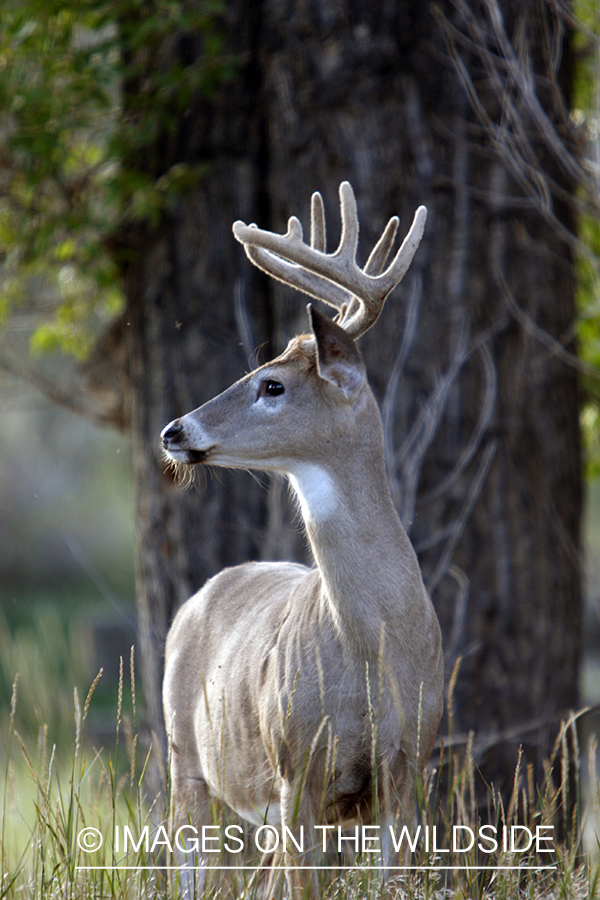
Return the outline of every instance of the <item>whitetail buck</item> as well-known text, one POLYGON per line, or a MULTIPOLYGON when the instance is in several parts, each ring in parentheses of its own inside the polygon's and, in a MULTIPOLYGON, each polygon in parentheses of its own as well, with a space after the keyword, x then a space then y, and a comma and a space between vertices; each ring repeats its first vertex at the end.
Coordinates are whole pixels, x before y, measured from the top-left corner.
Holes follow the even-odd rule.
MULTIPOLYGON (((277 278, 340 310, 334 322, 309 305, 310 333, 294 338, 282 355, 244 377, 215 399, 168 425, 161 434, 168 459, 186 467, 199 464, 261 470, 286 474, 297 496, 316 564, 314 569, 291 563, 249 563, 222 571, 181 608, 168 635, 164 687, 165 718, 170 732, 172 789, 179 825, 190 821, 211 824, 210 797, 218 797, 252 824, 287 825, 298 839, 302 826, 308 845, 323 843, 315 825, 382 822, 381 838, 398 815, 414 820, 414 779, 428 761, 441 715, 443 675, 440 629, 412 547, 392 503, 386 478, 381 417, 355 342, 377 320, 387 295, 405 274, 422 235, 427 211, 422 206, 391 265, 383 272, 399 222, 392 218, 362 271, 355 262, 358 233, 356 202, 349 183, 340 186, 342 237, 336 253, 325 253, 325 224, 321 195, 312 196, 311 246, 304 244, 299 220, 291 218, 286 236, 275 235, 237 221, 232 228, 252 262, 277 278)), ((316 894, 315 854, 300 855, 289 841, 285 858, 290 892, 303 887, 316 894)), ((390 861, 389 835, 382 866, 390 861)))

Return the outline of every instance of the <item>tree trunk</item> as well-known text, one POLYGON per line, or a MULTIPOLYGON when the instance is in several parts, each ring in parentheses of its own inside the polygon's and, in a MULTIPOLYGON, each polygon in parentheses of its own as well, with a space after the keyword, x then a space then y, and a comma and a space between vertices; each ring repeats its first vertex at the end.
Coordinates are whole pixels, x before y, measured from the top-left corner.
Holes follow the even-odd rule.
MULTIPOLYGON (((221 88, 215 100, 199 102, 170 150, 170 158, 211 164, 202 186, 167 215, 127 271, 129 357, 133 404, 134 473, 137 489, 139 603, 145 685, 151 726, 161 733, 160 690, 164 637, 175 608, 220 567, 249 559, 302 557, 306 553, 279 482, 265 489, 243 473, 200 474, 199 493, 176 489, 157 448, 160 430, 170 419, 203 403, 247 369, 233 305, 236 292, 248 314, 254 343, 278 352, 290 336, 306 327, 305 299, 255 273, 231 235, 231 223, 239 218, 282 232, 291 213, 307 224, 310 192, 323 191, 332 249, 339 237, 337 184, 347 178, 355 187, 361 224, 360 256, 363 262, 390 215, 400 213, 405 231, 419 203, 430 210, 425 235, 405 282, 391 297, 379 322, 361 343, 374 390, 383 403, 393 395, 390 378, 411 312, 417 321, 388 420, 392 446, 391 474, 443 627, 449 672, 462 656, 454 698, 454 722, 459 731, 498 732, 536 720, 549 724, 576 703, 580 641, 579 520, 582 512, 577 375, 538 338, 537 325, 560 342, 569 339, 575 315, 572 252, 560 229, 574 229, 566 199, 576 190, 542 140, 530 107, 521 102, 524 177, 493 131, 503 109, 483 54, 498 50, 488 3, 363 2, 359 15, 346 3, 268 0, 248 8, 232 0, 228 5, 228 48, 245 62, 234 81, 221 88), (435 435, 418 450, 405 441, 441 379, 455 367, 435 435), (536 165, 540 184, 556 186, 545 208, 527 179, 528 152, 536 165), (487 46, 468 41, 477 26, 489 37, 487 46)), ((558 128, 565 125, 557 98, 568 107, 568 41, 546 2, 512 3, 501 3, 506 34, 525 34, 534 69, 554 85, 538 98, 558 128)), ((496 752, 490 770, 498 785, 512 781, 514 760, 504 747, 496 752)))
MULTIPOLYGON (((455 724, 461 731, 500 734, 517 726, 513 741, 499 742, 485 775, 511 790, 519 743, 526 742, 518 727, 543 722, 546 735, 557 727, 557 718, 577 704, 580 619, 579 524, 582 510, 577 373, 553 354, 512 310, 511 299, 530 319, 559 341, 570 341, 575 315, 573 256, 560 228, 573 232, 572 214, 560 197, 576 188, 552 158, 525 103, 516 110, 528 140, 521 149, 523 169, 530 153, 545 184, 555 183, 554 215, 545 212, 532 187, 523 189, 508 158, 509 148, 484 131, 446 50, 452 38, 474 83, 489 64, 483 54, 497 49, 497 40, 460 54, 459 36, 492 31, 485 4, 443 4, 435 10, 416 2, 371 6, 358 21, 343 6, 272 1, 266 13, 277 36, 264 65, 272 226, 281 230, 290 212, 308 214, 307 188, 324 187, 329 220, 337 223, 335 187, 344 177, 357 191, 364 259, 390 215, 400 211, 405 229, 418 203, 430 210, 425 235, 407 278, 362 344, 373 385, 382 401, 405 324, 411 292, 420 291, 419 320, 395 403, 395 446, 400 449, 426 398, 431 397, 440 374, 448 371, 462 338, 472 347, 485 340, 465 361, 451 389, 436 434, 424 459, 411 531, 444 630, 448 673, 462 657, 454 699, 455 724), (496 382, 494 410, 478 440, 478 452, 444 491, 443 484, 467 452, 493 378, 496 382)), ((560 67, 553 71, 549 52, 561 39, 561 23, 544 3, 502 4, 506 32, 523 27, 535 73, 553 78, 553 87, 538 90, 551 117, 557 96, 568 110, 570 75, 567 38, 562 37, 560 67)), ((477 88, 492 126, 499 114, 500 97, 485 84, 477 88)), ((396 455, 401 487, 411 492, 411 466, 396 455)), ((283 322, 293 321, 280 289, 277 299, 283 322)), ((565 132, 566 116, 557 109, 554 125, 565 132)))

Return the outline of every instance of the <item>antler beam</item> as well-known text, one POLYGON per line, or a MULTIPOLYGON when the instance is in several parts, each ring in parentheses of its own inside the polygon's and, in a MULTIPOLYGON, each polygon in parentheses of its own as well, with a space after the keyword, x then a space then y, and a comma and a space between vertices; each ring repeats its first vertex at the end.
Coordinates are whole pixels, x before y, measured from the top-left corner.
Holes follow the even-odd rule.
POLYGON ((294 216, 289 219, 287 234, 279 235, 236 220, 233 226, 234 237, 242 243, 249 258, 258 267, 277 279, 329 304, 340 311, 336 320, 355 340, 365 333, 377 320, 388 294, 404 277, 422 237, 427 214, 425 206, 418 207, 408 233, 390 265, 384 270, 399 224, 398 216, 391 217, 363 270, 356 263, 359 226, 355 196, 350 183, 342 182, 339 189, 342 229, 340 244, 335 252, 327 255, 324 207, 320 193, 313 194, 311 202, 311 245, 305 244, 301 222, 294 216))

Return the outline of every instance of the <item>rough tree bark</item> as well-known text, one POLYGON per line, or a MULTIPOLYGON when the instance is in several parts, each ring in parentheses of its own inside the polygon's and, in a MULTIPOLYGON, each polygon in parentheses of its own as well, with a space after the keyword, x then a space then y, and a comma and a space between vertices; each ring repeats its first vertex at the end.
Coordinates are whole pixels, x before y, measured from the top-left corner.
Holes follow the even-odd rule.
MULTIPOLYGON (((280 483, 264 489, 247 475, 226 472, 199 478, 199 493, 179 491, 165 472, 157 441, 163 424, 224 388, 247 368, 233 298, 242 296, 255 346, 266 341, 265 358, 305 325, 305 300, 255 274, 231 236, 231 223, 239 217, 282 232, 292 212, 307 222, 310 191, 323 191, 333 247, 338 235, 337 186, 345 178, 355 187, 361 223, 361 253, 366 254, 390 215, 400 212, 405 228, 420 202, 430 209, 426 233, 405 283, 388 302, 381 320, 362 342, 373 387, 383 402, 411 309, 417 320, 389 423, 395 452, 393 470, 445 635, 449 669, 462 657, 454 699, 455 728, 495 733, 536 720, 549 723, 576 704, 580 639, 579 529, 581 490, 577 374, 526 328, 528 319, 568 346, 575 313, 572 249, 563 232, 574 228, 568 201, 576 187, 540 134, 539 124, 514 84, 503 98, 494 79, 490 59, 507 82, 494 15, 501 11, 500 27, 531 71, 541 107, 562 142, 566 138, 570 82, 569 34, 558 8, 544 2, 441 2, 435 6, 411 0, 355 4, 325 0, 268 0, 250 5, 228 0, 226 49, 242 60, 237 77, 209 101, 198 101, 168 146, 168 160, 210 163, 203 185, 169 213, 127 267, 127 326, 138 531, 138 565, 141 650, 150 723, 161 734, 160 685, 164 636, 175 607, 222 566, 254 558, 304 557, 306 551, 280 483), (461 349, 464 357, 448 393, 437 430, 423 458, 404 441, 461 349), (498 136, 508 99, 515 104, 523 132, 523 159, 514 160, 498 136), (419 470, 416 504, 408 502, 419 470)), ((487 773, 500 786, 513 776, 514 759, 505 746, 496 749, 487 773)))

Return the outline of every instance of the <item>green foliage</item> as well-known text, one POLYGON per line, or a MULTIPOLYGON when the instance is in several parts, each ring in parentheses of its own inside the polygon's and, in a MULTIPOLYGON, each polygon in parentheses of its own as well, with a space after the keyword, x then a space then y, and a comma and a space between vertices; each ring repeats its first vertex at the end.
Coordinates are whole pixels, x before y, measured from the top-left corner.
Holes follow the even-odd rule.
POLYGON ((136 691, 132 651, 129 662, 130 690, 126 690, 127 663, 121 665, 118 692, 115 737, 111 752, 91 750, 85 739, 91 702, 102 674, 102 669, 93 681, 83 704, 76 688, 71 701, 71 738, 68 743, 50 744, 45 726, 41 725, 36 747, 22 735, 20 713, 23 703, 20 690, 21 680, 16 678, 13 685, 10 718, 7 724, 8 739, 0 785, 0 898, 75 898, 84 896, 121 899, 160 896, 152 885, 143 848, 118 859, 123 868, 111 871, 118 858, 108 842, 101 839, 98 851, 90 851, 90 841, 127 827, 135 840, 149 826, 151 805, 143 794, 143 780, 151 750, 140 752, 136 727, 136 691), (124 694, 130 695, 130 713, 123 713, 124 694), (132 872, 125 864, 140 868, 132 872))
MULTIPOLYGON (((599 377, 583 374, 582 381, 584 396, 581 423, 586 456, 585 461, 587 478, 600 476, 600 224, 598 207, 594 198, 584 197, 578 227, 581 250, 577 263, 579 321, 577 327, 578 350, 582 359, 598 370, 599 377)), ((596 0, 575 0, 574 11, 579 27, 573 38, 577 61, 575 69, 573 99, 574 119, 587 134, 587 141, 597 142, 600 87, 598 80, 600 13, 596 0)))
POLYGON ((234 61, 224 57, 220 27, 221 2, 206 0, 189 8, 177 0, 66 0, 6 0, 0 7, 0 322, 19 305, 34 315, 33 349, 38 352, 58 347, 84 357, 98 328, 117 312, 122 302, 119 279, 128 229, 155 227, 166 207, 196 184, 206 168, 166 158, 162 148, 165 136, 173 136, 196 97, 210 97, 235 71, 234 61))
MULTIPOLYGON (((587 215, 581 217, 579 225, 579 235, 586 252, 581 254, 578 263, 578 301, 580 316, 578 324, 578 336, 581 358, 600 371, 600 281, 597 262, 600 258, 600 221, 596 216, 587 215)), ((600 380, 586 376, 584 383, 587 398, 596 404, 600 404, 600 380)))
POLYGON ((579 356, 590 365, 590 372, 581 374, 581 382, 583 393, 583 405, 580 419, 585 453, 585 471, 587 479, 600 476, 600 275, 597 264, 600 259, 600 222, 596 216, 582 214, 579 225, 579 235, 583 248, 577 263, 578 281, 577 299, 579 310, 579 318, 577 324, 577 336, 579 356), (591 373, 592 366, 599 372, 595 378, 591 373))

